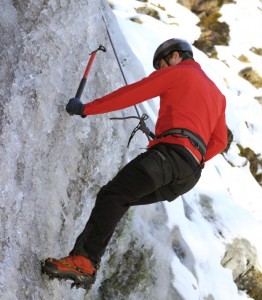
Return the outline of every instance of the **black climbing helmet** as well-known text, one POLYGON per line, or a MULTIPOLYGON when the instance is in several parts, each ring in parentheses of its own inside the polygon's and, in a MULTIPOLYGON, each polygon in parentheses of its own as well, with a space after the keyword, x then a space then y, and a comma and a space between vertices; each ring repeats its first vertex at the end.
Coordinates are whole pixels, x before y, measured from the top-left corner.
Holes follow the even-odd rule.
POLYGON ((170 39, 164 42, 156 49, 153 59, 153 65, 155 69, 158 69, 160 60, 171 52, 175 51, 188 52, 189 52, 192 57, 193 57, 193 53, 191 45, 186 41, 181 39, 177 39, 173 38, 174 39, 170 39))

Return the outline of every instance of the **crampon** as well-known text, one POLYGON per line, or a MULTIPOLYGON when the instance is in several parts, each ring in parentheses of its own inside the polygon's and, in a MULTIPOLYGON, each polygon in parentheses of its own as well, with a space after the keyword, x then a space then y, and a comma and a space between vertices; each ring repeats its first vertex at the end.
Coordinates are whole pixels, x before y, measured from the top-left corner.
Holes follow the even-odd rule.
POLYGON ((50 280, 56 278, 59 280, 69 280, 73 281, 71 284, 71 288, 75 287, 76 288, 82 288, 87 291, 90 289, 96 278, 96 272, 98 268, 93 266, 89 259, 82 256, 69 256, 64 258, 58 259, 52 258, 48 258, 41 261, 41 269, 42 273, 48 275, 50 280))

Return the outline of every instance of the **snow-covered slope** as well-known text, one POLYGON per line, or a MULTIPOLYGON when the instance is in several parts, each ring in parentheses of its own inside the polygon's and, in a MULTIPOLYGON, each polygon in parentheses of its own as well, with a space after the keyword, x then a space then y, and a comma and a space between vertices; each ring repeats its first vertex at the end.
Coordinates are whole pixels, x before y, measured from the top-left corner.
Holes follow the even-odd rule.
MULTIPOLYGON (((251 25, 250 17, 259 26, 261 18, 261 2, 252 0, 246 8, 243 0, 221 7, 222 19, 230 25, 232 35, 229 46, 217 46, 219 60, 210 58, 195 48, 195 58, 228 98, 227 121, 234 138, 227 155, 218 156, 206 164, 202 179, 192 191, 173 202, 133 208, 120 223, 103 259, 96 283, 86 297, 82 290, 70 290, 70 284, 54 281, 50 282, 40 274, 40 260, 48 256, 58 257, 67 255, 73 245, 75 238, 83 228, 93 206, 98 189, 111 178, 123 164, 134 157, 148 142, 141 132, 134 138, 128 150, 126 146, 131 131, 137 125, 135 121, 110 121, 110 116, 136 115, 134 108, 109 114, 85 118, 69 117, 65 111, 65 104, 75 93, 84 70, 90 52, 102 44, 107 48, 107 53, 98 52, 82 99, 86 103, 125 84, 107 33, 102 14, 104 15, 128 83, 141 79, 153 70, 151 64, 154 50, 163 40, 175 36, 185 38, 193 43, 199 36, 198 18, 187 9, 173 1, 156 1, 167 9, 160 17, 167 23, 169 14, 175 15, 175 25, 168 25, 151 17, 139 14, 134 10, 134 6, 142 5, 142 1, 110 1, 114 6, 115 18, 106 1, 29 0, 25 2, 5 0, 0 3, 0 51, 1 55, 0 116, 1 147, 0 152, 1 176, 0 227, 0 299, 95 299, 216 300, 249 299, 245 292, 239 291, 234 281, 253 267, 259 271, 261 267, 262 249, 260 234, 262 227, 262 189, 251 174, 246 159, 239 156, 238 144, 253 149, 257 155, 262 153, 261 105, 255 98, 261 97, 261 89, 256 89, 248 82, 238 76, 238 71, 247 66, 251 66, 261 74, 261 57, 250 51, 250 47, 262 48, 261 38, 247 32, 247 17, 251 25), (249 63, 241 62, 237 59, 242 53, 248 57, 249 63), (143 24, 133 23, 128 19, 134 16, 140 18, 143 24), (237 17, 232 19, 232 9, 237 17)), ((158 105, 156 99, 140 106, 141 111, 147 111, 151 118, 149 125, 153 128, 158 105)))
MULTIPOLYGON (((261 241, 258 237, 261 229, 262 189, 251 174, 246 159, 240 157, 237 144, 253 149, 260 156, 262 152, 262 115, 261 104, 255 99, 261 96, 261 88, 258 90, 247 81, 239 77, 238 72, 249 65, 262 75, 261 63, 262 58, 250 51, 252 47, 262 48, 262 41, 254 30, 262 22, 261 15, 261 3, 253 1, 251 5, 240 0, 233 4, 224 5, 220 11, 222 15, 221 20, 227 22, 230 27, 230 46, 217 46, 218 57, 221 61, 209 58, 195 48, 195 57, 207 73, 216 83, 227 97, 227 122, 234 138, 229 150, 225 157, 219 156, 207 163, 200 181, 194 189, 177 201, 164 204, 169 218, 168 225, 170 230, 174 231, 175 249, 176 254, 173 261, 172 266, 174 277, 173 284, 185 299, 207 299, 208 296, 215 299, 246 299, 244 293, 238 291, 233 281, 231 272, 221 266, 221 262, 233 270, 234 279, 245 274, 252 265, 260 269, 261 265, 262 245, 261 241), (229 247, 236 247, 234 255, 223 260, 229 247), (244 54, 249 61, 244 63, 236 58, 244 54), (238 253, 239 248, 245 249, 244 254, 238 253), (238 16, 232 19, 232 15, 238 16)), ((115 14, 129 44, 132 49, 144 66, 146 73, 152 72, 152 56, 157 46, 166 39, 174 37, 184 38, 193 42, 200 34, 197 17, 178 3, 167 1, 150 1, 143 7, 154 9, 159 12, 160 20, 137 13, 142 4, 138 1, 126 1, 126 6, 120 1, 111 1, 115 14), (176 16, 176 25, 165 24, 167 14, 176 16), (129 21, 132 19, 139 20, 139 24, 129 21), (187 24, 182 23, 186 20, 187 24)), ((156 118, 157 110, 150 110, 151 119, 156 118)))

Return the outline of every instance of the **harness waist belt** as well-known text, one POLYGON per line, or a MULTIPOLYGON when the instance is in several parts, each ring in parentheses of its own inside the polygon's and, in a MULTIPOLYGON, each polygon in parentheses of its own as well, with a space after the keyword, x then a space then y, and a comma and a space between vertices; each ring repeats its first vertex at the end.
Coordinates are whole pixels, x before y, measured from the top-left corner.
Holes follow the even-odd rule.
POLYGON ((198 149, 202 156, 202 158, 204 158, 206 153, 206 145, 202 138, 193 132, 187 129, 181 128, 174 128, 164 132, 158 136, 156 137, 158 138, 167 137, 165 136, 172 135, 179 135, 180 137, 184 137, 189 139, 194 147, 197 149, 198 149))

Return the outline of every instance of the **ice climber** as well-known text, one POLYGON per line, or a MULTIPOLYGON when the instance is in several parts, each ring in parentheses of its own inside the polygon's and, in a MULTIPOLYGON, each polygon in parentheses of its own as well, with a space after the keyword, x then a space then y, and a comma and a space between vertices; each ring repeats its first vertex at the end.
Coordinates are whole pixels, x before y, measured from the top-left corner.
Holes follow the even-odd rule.
POLYGON ((156 70, 147 77, 135 83, 123 87, 105 96, 84 105, 78 98, 71 98, 66 107, 68 113, 81 116, 85 116, 106 113, 126 108, 158 96, 160 97, 160 105, 155 130, 156 138, 150 141, 147 150, 135 158, 120 170, 116 176, 104 186, 100 190, 90 217, 83 231, 77 238, 73 248, 68 256, 60 259, 48 258, 42 261, 42 271, 52 278, 71 279, 74 285, 87 289, 94 283, 98 266, 113 233, 118 223, 128 210, 130 206, 144 205, 166 200, 171 201, 193 188, 200 178, 204 163, 223 151, 227 145, 227 129, 225 121, 226 99, 217 87, 204 72, 201 67, 194 59, 191 45, 187 41, 173 38, 164 42, 156 49, 153 59, 153 65, 156 70))

